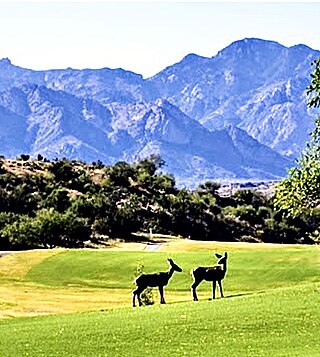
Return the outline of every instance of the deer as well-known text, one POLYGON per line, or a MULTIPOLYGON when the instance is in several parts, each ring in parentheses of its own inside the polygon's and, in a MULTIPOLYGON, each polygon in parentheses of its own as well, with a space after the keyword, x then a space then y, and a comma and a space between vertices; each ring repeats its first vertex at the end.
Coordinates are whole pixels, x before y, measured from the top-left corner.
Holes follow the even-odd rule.
POLYGON ((137 296, 139 306, 142 306, 140 295, 147 287, 158 287, 160 295, 160 303, 165 305, 164 292, 164 288, 168 283, 174 272, 182 272, 182 270, 179 266, 174 263, 172 259, 167 259, 170 266, 169 270, 165 272, 161 272, 149 274, 142 274, 135 279, 134 282, 137 287, 133 292, 132 303, 134 308, 136 306, 135 301, 137 296))
POLYGON ((196 290, 198 286, 203 280, 211 282, 212 280, 212 298, 215 299, 216 282, 218 283, 220 290, 220 295, 222 299, 224 297, 223 293, 222 284, 221 282, 224 278, 226 274, 227 270, 227 261, 228 255, 226 251, 224 256, 217 253, 215 255, 219 260, 218 265, 211 267, 197 267, 191 270, 190 272, 193 277, 194 281, 191 286, 193 301, 198 301, 196 290))

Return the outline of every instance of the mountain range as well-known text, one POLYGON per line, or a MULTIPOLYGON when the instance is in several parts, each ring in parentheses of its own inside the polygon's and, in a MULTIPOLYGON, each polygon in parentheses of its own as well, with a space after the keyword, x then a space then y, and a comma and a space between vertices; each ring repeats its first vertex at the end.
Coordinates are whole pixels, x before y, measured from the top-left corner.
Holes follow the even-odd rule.
POLYGON ((252 38, 234 42, 211 58, 190 54, 177 63, 164 69, 153 77, 144 79, 141 75, 121 69, 66 69, 37 71, 16 66, 7 58, 0 60, 0 154, 10 158, 24 153, 33 156, 40 154, 49 159, 65 157, 90 162, 100 160, 106 164, 113 164, 118 161, 132 162, 155 154, 160 156, 166 163, 163 169, 173 174, 180 185, 193 186, 205 180, 271 180, 283 177, 303 148, 313 127, 315 111, 307 107, 306 89, 310 82, 311 62, 320 56, 320 52, 303 45, 286 47, 276 42, 252 38))

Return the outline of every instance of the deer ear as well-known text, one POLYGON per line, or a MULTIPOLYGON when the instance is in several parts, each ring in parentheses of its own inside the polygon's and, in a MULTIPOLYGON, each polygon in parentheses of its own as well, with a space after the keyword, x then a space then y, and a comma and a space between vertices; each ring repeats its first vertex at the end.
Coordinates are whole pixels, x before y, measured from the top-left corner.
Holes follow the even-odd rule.
POLYGON ((220 254, 216 253, 215 255, 217 258, 221 258, 222 256, 220 254))

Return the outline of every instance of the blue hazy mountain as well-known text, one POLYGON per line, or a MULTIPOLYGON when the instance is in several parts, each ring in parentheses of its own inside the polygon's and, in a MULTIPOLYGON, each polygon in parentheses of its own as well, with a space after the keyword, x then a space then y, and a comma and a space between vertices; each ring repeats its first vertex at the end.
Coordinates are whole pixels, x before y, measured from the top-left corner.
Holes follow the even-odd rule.
POLYGON ((275 42, 256 39, 245 39, 233 43, 211 58, 191 54, 183 58, 180 62, 166 68, 151 78, 145 79, 140 75, 123 69, 67 69, 36 71, 15 66, 7 59, 0 60, 0 154, 10 158, 22 153, 34 156, 39 153, 48 158, 65 157, 91 162, 99 159, 108 165, 120 160, 133 161, 154 154, 160 155, 166 162, 166 170, 174 174, 179 182, 191 185, 200 181, 232 178, 241 179, 270 179, 282 177, 304 145, 313 127, 314 112, 307 107, 306 88, 310 82, 311 62, 320 56, 320 52, 303 45, 285 47, 275 42))

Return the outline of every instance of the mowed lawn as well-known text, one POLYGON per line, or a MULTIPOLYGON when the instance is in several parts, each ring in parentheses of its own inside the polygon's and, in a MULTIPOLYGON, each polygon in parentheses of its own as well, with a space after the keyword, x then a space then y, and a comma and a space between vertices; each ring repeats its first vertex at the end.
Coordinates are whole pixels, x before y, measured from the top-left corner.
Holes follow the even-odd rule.
POLYGON ((17 253, 0 258, 0 326, 0 356, 140 356, 144 354, 159 356, 319 356, 320 347, 318 335, 320 316, 318 309, 320 298, 320 251, 318 246, 282 246, 180 241, 163 244, 162 250, 156 252, 128 251, 124 248, 117 251, 59 250, 17 253), (137 265, 143 262, 146 272, 166 270, 168 256, 184 269, 182 273, 175 273, 165 290, 167 305, 159 305, 156 290, 155 295, 156 306, 131 308, 131 293, 134 287, 133 280, 137 265), (229 253, 228 273, 223 283, 226 298, 207 301, 211 294, 211 285, 205 281, 198 287, 199 303, 192 302, 190 290, 191 279, 190 269, 198 265, 210 266, 216 263, 215 251, 229 253), (16 317, 43 314, 56 314, 36 317, 16 317))

